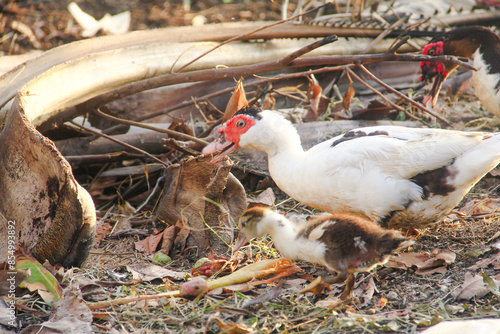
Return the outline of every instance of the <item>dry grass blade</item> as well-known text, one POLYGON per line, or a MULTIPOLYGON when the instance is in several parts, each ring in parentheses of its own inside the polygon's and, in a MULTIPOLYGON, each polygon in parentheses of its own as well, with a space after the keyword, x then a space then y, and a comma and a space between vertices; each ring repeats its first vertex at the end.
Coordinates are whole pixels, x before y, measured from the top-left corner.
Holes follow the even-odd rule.
POLYGON ((93 112, 100 116, 111 120, 118 123, 130 125, 139 127, 155 131, 162 133, 165 133, 171 136, 193 141, 203 145, 209 144, 206 141, 193 136, 188 135, 188 134, 168 129, 165 129, 149 125, 134 121, 124 119, 112 116, 104 113, 98 109, 93 112))
POLYGON ((112 137, 102 133, 86 127, 82 126, 78 124, 73 121, 69 122, 78 128, 96 135, 101 136, 109 140, 119 144, 125 147, 142 154, 167 167, 170 165, 166 163, 160 159, 149 153, 143 150, 123 142, 112 137))

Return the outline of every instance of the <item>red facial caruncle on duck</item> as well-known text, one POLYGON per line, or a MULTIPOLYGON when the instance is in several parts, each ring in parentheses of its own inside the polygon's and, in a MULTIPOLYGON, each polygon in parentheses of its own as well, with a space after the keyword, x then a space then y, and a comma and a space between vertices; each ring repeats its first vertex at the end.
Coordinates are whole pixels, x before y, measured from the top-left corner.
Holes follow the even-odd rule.
POLYGON ((246 115, 236 115, 227 122, 225 127, 218 129, 219 133, 224 133, 225 140, 232 142, 238 145, 240 140, 240 136, 246 132, 249 128, 255 124, 255 120, 253 118, 246 115))
MULTIPOLYGON (((441 62, 437 62, 421 61, 420 64, 422 74, 420 77, 420 81, 425 81, 423 80, 429 81, 438 74, 441 74, 444 78, 449 74, 444 70, 444 66, 441 62)), ((443 44, 442 40, 437 42, 428 44, 424 48, 422 52, 423 55, 436 56, 443 55, 443 44)))

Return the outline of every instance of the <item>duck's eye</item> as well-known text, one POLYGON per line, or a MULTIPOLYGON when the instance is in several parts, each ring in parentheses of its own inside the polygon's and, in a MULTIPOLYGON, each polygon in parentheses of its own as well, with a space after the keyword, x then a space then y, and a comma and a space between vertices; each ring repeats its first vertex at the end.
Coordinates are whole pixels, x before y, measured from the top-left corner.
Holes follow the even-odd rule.
POLYGON ((435 50, 433 49, 429 49, 427 53, 427 55, 432 56, 436 55, 435 54, 435 50))
POLYGON ((236 125, 238 128, 242 128, 245 127, 246 123, 244 120, 238 120, 236 123, 236 125))

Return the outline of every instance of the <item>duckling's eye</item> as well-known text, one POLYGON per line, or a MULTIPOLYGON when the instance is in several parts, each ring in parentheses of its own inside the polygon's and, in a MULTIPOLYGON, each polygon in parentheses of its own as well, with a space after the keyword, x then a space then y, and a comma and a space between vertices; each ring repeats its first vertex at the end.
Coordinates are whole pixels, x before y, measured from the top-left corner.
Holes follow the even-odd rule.
POLYGON ((241 128, 245 127, 246 123, 244 120, 238 120, 236 123, 236 127, 241 128))
POLYGON ((429 49, 427 53, 427 55, 432 56, 436 55, 435 54, 435 50, 433 49, 429 49))
POLYGON ((247 223, 246 222, 242 222, 241 225, 242 229, 243 228, 245 227, 247 223))

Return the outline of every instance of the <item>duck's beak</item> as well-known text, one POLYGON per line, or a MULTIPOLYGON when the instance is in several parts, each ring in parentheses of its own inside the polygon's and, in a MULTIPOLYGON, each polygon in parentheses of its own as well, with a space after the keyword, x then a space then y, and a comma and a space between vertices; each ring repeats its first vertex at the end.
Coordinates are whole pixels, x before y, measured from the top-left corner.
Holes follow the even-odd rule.
POLYGON ((434 107, 436 103, 439 96, 439 93, 442 87, 444 81, 446 77, 445 75, 439 73, 435 76, 434 80, 433 85, 430 91, 429 90, 429 95, 424 99, 424 103, 425 107, 427 105, 430 100, 431 102, 431 106, 434 107))
POLYGON ((244 234, 240 232, 237 238, 233 247, 233 253, 240 249, 243 246, 250 241, 243 235, 244 234))
POLYGON ((212 164, 220 160, 225 156, 231 153, 238 148, 235 143, 225 140, 223 133, 219 138, 211 142, 204 148, 203 147, 202 153, 206 155, 216 153, 212 160, 209 162, 212 164))

